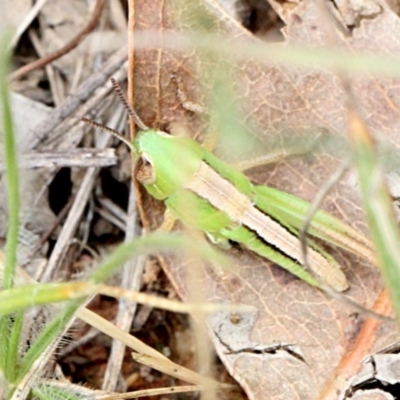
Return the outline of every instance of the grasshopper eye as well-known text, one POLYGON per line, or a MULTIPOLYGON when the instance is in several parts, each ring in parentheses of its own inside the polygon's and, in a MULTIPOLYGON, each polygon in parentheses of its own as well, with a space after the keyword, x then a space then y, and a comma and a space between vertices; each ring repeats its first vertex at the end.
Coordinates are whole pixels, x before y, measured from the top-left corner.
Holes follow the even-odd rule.
POLYGON ((145 155, 142 155, 138 160, 135 165, 134 174, 136 178, 140 183, 149 185, 154 183, 156 179, 156 176, 155 171, 151 162, 145 155))

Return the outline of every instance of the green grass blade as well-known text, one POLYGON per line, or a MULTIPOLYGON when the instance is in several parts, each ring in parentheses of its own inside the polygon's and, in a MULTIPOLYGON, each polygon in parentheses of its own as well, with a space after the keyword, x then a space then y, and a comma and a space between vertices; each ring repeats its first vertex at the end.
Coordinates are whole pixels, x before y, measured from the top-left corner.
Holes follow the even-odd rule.
POLYGON ((40 400, 55 400, 53 399, 62 400, 82 400, 84 396, 80 396, 70 392, 66 392, 65 390, 47 385, 41 385, 33 389, 32 392, 35 397, 40 400))
MULTIPOLYGON (((129 259, 143 253, 153 253, 157 251, 172 252, 185 251, 192 255, 197 255, 200 257, 213 260, 223 267, 229 265, 229 259, 213 249, 210 245, 200 245, 194 241, 177 234, 163 234, 157 233, 140 238, 130 243, 125 243, 121 245, 109 256, 104 261, 95 272, 91 275, 91 282, 100 283, 116 272, 121 265, 129 259)), ((56 338, 59 333, 68 325, 76 310, 82 304, 82 300, 75 300, 65 307, 64 311, 55 317, 40 334, 30 348, 21 363, 17 381, 21 380, 30 369, 35 360, 43 354, 56 338)))
POLYGON ((69 324, 77 308, 81 305, 81 301, 75 300, 69 305, 48 324, 45 329, 41 332, 32 345, 21 362, 20 369, 18 372, 17 382, 21 381, 29 371, 35 361, 40 358, 53 343, 60 333, 62 333, 69 324))
POLYGON ((10 333, 9 338, 8 352, 6 360, 5 371, 8 381, 14 383, 16 378, 18 367, 20 348, 20 338, 23 325, 24 317, 24 312, 20 311, 14 316, 12 328, 10 333))
MULTIPOLYGON (((0 42, 0 85, 1 129, 3 135, 4 155, 4 159, 6 167, 5 180, 6 184, 8 207, 8 226, 6 246, 6 260, 4 268, 4 276, 1 277, 3 284, 3 288, 9 288, 13 286, 14 276, 16 265, 16 255, 18 242, 19 222, 19 186, 16 149, 7 79, 10 56, 8 49, 9 37, 5 35, 0 42)), ((0 319, 0 328, 1 338, 0 347, 1 369, 6 379, 10 380, 14 379, 17 366, 20 336, 22 327, 22 314, 17 314, 12 322, 8 316, 0 319)))
POLYGON ((7 77, 10 55, 8 51, 8 42, 7 38, 3 38, 0 44, 0 101, 2 109, 2 125, 4 148, 4 157, 6 168, 5 176, 6 180, 8 208, 8 227, 6 247, 6 261, 3 285, 5 289, 13 286, 13 278, 15 269, 19 227, 19 183, 17 163, 15 138, 13 128, 11 108, 8 89, 7 77))
POLYGON ((66 282, 64 283, 52 283, 40 284, 40 283, 4 290, 0 292, 0 315, 4 315, 16 312, 35 305, 42 305, 86 297, 92 293, 91 287, 83 282, 66 282))
POLYGON ((10 343, 8 339, 10 337, 11 331, 12 322, 9 316, 5 316, 0 319, 0 374, 3 374, 7 380, 10 376, 9 370, 7 368, 7 356, 9 353, 9 347, 10 343))
POLYGON ((129 243, 125 243, 121 245, 109 256, 104 260, 96 271, 92 274, 91 279, 96 283, 101 283, 117 271, 121 265, 135 255, 142 254, 148 254, 155 251, 166 252, 173 252, 184 251, 204 259, 214 261, 223 267, 229 265, 229 259, 206 244, 200 245, 192 240, 181 235, 168 233, 169 234, 157 233, 148 235, 129 243))
POLYGON ((400 234, 393 211, 392 201, 386 186, 383 170, 380 163, 376 146, 363 122, 354 114, 350 114, 351 137, 354 156, 358 173, 362 199, 373 241, 375 245, 379 263, 386 286, 390 292, 397 317, 400 321, 400 234))

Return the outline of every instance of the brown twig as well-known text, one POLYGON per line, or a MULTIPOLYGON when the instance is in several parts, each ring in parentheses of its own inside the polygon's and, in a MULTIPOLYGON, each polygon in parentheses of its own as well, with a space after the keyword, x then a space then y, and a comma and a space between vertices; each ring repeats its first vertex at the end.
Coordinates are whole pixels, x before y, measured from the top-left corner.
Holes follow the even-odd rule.
MULTIPOLYGON (((381 323, 381 321, 374 318, 367 318, 364 323, 355 341, 351 350, 347 351, 337 368, 333 379, 326 386, 320 397, 321 400, 337 399, 337 393, 342 390, 349 378, 356 375, 362 365, 361 362, 368 354, 376 339, 377 331, 381 323)), ((372 311, 381 315, 389 315, 392 308, 389 294, 387 290, 383 290, 374 305, 372 311)))
POLYGON ((104 99, 111 89, 110 85, 105 85, 112 75, 118 80, 123 80, 126 76, 126 69, 125 65, 126 59, 126 47, 120 49, 104 64, 102 69, 94 73, 88 78, 56 108, 30 132, 22 141, 21 146, 25 151, 39 148, 49 141, 54 141, 57 136, 62 135, 72 126, 76 124, 78 119, 67 118, 73 115, 85 115, 104 99))
POLYGON ((95 27, 100 16, 105 3, 105 0, 97 0, 97 2, 91 18, 87 25, 68 43, 60 49, 52 53, 37 60, 22 67, 11 73, 9 77, 9 81, 14 81, 31 72, 37 69, 41 68, 66 54, 73 49, 79 45, 82 41, 95 27))

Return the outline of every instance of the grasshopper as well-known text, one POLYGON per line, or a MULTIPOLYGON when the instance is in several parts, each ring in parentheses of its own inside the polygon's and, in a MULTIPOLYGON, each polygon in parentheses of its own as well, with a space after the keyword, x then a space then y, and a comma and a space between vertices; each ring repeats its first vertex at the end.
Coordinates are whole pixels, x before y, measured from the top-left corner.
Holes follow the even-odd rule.
MULTIPOLYGON (((191 138, 173 136, 164 132, 148 128, 141 120, 133 109, 127 107, 140 130, 135 139, 131 142, 110 128, 105 128, 127 144, 133 153, 135 177, 155 199, 163 201, 170 213, 188 227, 205 232, 214 243, 233 241, 278 265, 309 284, 316 287, 326 285, 340 293, 348 288, 346 277, 335 260, 310 240, 308 251, 310 273, 303 266, 303 256, 298 235, 298 230, 310 204, 297 197, 266 186, 255 185, 241 172, 216 157, 191 138)), ((374 257, 369 241, 361 234, 326 212, 318 211, 311 224, 310 233, 316 237, 363 256, 371 261, 374 257)), ((128 105, 118 86, 113 82, 125 105, 128 105)))

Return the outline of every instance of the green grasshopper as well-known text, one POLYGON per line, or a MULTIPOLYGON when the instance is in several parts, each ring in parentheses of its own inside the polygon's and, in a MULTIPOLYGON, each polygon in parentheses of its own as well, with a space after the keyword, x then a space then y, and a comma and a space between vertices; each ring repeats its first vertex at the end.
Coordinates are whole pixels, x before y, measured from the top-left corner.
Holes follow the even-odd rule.
MULTIPOLYGON (((311 285, 316 286, 327 285, 340 293, 349 287, 346 278, 336 261, 310 240, 308 252, 309 266, 311 273, 302 267, 303 257, 297 232, 311 204, 297 197, 266 186, 253 185, 245 175, 219 159, 193 139, 186 137, 176 137, 163 132, 148 128, 140 119, 134 110, 130 109, 130 113, 140 130, 132 143, 118 133, 108 128, 106 129, 125 142, 132 149, 135 166, 135 177, 155 199, 163 201, 172 215, 182 221, 185 226, 205 232, 214 243, 233 241, 280 266, 311 285)), ((370 261, 374 259, 370 243, 361 234, 326 212, 318 211, 313 219, 310 230, 311 234, 359 255, 363 255, 370 261)), ((117 92, 126 104, 121 92, 117 87, 117 92)))

